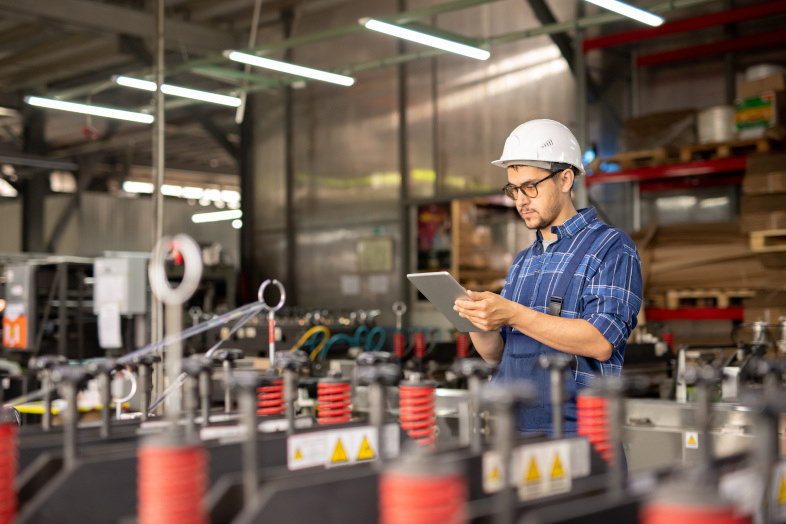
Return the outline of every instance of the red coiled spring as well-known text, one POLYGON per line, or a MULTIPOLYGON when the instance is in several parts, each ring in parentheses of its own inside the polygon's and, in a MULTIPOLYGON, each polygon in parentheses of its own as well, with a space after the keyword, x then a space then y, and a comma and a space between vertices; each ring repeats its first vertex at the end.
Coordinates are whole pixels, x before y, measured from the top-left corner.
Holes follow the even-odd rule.
POLYGON ((456 340, 456 355, 458 359, 463 359, 469 357, 469 336, 465 333, 458 333, 456 340))
POLYGON ((284 400, 284 390, 283 379, 277 378, 272 380, 266 385, 257 388, 257 415, 270 415, 285 413, 284 400))
POLYGON ((350 382, 346 380, 331 378, 320 380, 317 385, 317 402, 318 424, 336 424, 351 421, 351 405, 352 399, 350 382))
POLYGON ((420 358, 424 358, 426 353, 426 339, 424 333, 416 333, 414 336, 414 356, 420 358))
POLYGON ((394 355, 400 359, 404 356, 406 342, 404 333, 400 332, 396 332, 393 337, 393 351, 394 355))
POLYGON ((17 507, 17 498, 15 489, 15 485, 17 469, 17 428, 15 423, 0 423, 0 524, 9 524, 14 520, 17 507))
POLYGON ((206 524, 208 520, 203 501, 207 483, 207 464, 205 450, 199 445, 180 445, 141 445, 138 454, 138 524, 159 524, 166 523, 191 524, 206 524))
POLYGON ((665 501, 653 501, 646 505, 640 513, 640 523, 645 524, 747 524, 751 523, 751 517, 736 515, 733 505, 721 504, 716 506, 708 505, 703 506, 699 503, 692 505, 681 502, 669 503, 665 501))
POLYGON ((613 462, 613 457, 607 409, 607 402, 604 397, 594 396, 589 390, 585 390, 577 395, 577 416, 578 434, 586 437, 603 459, 609 462, 613 462))
POLYGON ((424 446, 433 446, 436 441, 437 428, 436 424, 434 384, 402 384, 399 389, 400 419, 400 427, 408 432, 409 437, 415 439, 418 444, 424 446))
POLYGON ((380 478, 380 524, 458 524, 468 522, 466 507, 467 491, 465 476, 454 474, 438 474, 417 472, 387 471, 380 478))

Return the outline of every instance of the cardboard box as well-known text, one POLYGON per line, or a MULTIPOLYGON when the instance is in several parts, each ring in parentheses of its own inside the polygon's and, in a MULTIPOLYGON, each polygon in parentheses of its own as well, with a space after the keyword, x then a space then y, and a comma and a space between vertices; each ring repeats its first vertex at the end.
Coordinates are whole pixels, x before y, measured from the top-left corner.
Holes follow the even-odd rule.
MULTIPOLYGON (((785 164, 782 171, 776 172, 772 172, 765 174, 745 174, 743 181, 743 193, 751 195, 758 195, 772 193, 786 193, 786 166, 785 164)), ((786 194, 782 196, 786 200, 786 194)))
POLYGON ((684 145, 689 145, 697 143, 696 109, 691 109, 653 113, 624 120, 621 136, 621 150, 626 152, 637 151, 684 145))
POLYGON ((762 93, 757 96, 741 99, 735 103, 735 125, 740 139, 751 139, 764 137, 768 129, 783 125, 786 120, 786 91, 771 91, 762 93))
POLYGON ((781 194, 751 195, 743 195, 740 208, 741 214, 762 213, 767 212, 786 211, 786 193, 781 194))
POLYGON ((786 211, 776 211, 772 212, 752 213, 741 214, 740 230, 743 232, 748 232, 775 229, 782 229, 786 228, 786 211))
POLYGON ((786 90, 786 73, 781 73, 772 75, 753 81, 745 81, 738 83, 737 90, 737 98, 744 99, 754 97, 765 91, 781 91, 786 90))

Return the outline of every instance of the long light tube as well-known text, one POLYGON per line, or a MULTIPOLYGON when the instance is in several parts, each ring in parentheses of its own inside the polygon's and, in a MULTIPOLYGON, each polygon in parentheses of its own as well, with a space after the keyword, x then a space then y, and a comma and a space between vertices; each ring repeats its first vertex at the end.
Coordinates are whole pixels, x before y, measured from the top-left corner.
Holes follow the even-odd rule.
POLYGON ((191 218, 193 223, 205 223, 232 220, 236 220, 242 218, 242 211, 238 209, 236 210, 230 210, 214 212, 200 213, 194 214, 191 218))
POLYGON ((664 18, 642 9, 633 6, 618 0, 585 0, 588 2, 651 26, 657 27, 664 23, 664 18))
MULTIPOLYGON (((241 98, 224 95, 167 84, 162 84, 161 88, 163 93, 170 95, 233 107, 239 107, 241 103, 241 98)), ((157 89, 155 82, 121 75, 117 75, 113 79, 116 84, 128 87, 153 92, 157 89)))
POLYGON ((258 67, 275 70, 281 72, 331 83, 346 86, 351 86, 356 82, 354 78, 347 76, 283 62, 253 55, 236 51, 225 51, 224 56, 234 61, 247 64, 258 67))
POLYGON ((33 96, 27 96, 24 101, 31 105, 46 108, 110 118, 149 124, 154 121, 154 116, 149 114, 91 105, 33 96))
POLYGON ((490 56, 490 52, 486 50, 416 31, 370 18, 364 18, 358 21, 368 29, 435 48, 480 60, 487 60, 490 56))

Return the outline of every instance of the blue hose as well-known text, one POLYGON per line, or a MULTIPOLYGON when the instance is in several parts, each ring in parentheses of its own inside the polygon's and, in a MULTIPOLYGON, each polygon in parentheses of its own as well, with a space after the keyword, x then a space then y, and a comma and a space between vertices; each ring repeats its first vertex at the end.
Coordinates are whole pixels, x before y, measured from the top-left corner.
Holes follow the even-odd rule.
POLYGON ((352 336, 345 334, 338 334, 331 336, 319 355, 319 360, 324 360, 334 344, 341 343, 347 344, 351 347, 360 347, 367 351, 380 351, 384 345, 386 338, 385 330, 381 327, 375 327, 370 330, 365 326, 359 326, 352 336))

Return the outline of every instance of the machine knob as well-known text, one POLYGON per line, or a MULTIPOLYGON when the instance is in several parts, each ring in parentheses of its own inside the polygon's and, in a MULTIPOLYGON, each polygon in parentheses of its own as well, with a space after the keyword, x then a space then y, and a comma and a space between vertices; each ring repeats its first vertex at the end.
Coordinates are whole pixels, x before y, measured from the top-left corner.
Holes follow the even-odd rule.
POLYGON ((545 369, 549 369, 564 370, 571 366, 575 361, 575 359, 568 355, 555 353, 555 354, 541 354, 538 361, 541 367, 545 369))
POLYGON ((516 383, 502 384, 490 384, 483 388, 481 395, 481 401, 488 406, 503 409, 509 409, 516 405, 522 405, 530 404, 538 398, 538 392, 534 384, 529 381, 521 381, 516 383))
POLYGON ((67 361, 66 357, 59 355, 44 355, 30 359, 29 368, 35 371, 42 371, 48 369, 52 369, 58 366, 64 365, 67 361))
POLYGON ((390 363, 380 363, 375 365, 370 365, 360 366, 356 369, 358 382, 363 385, 368 385, 376 383, 382 384, 388 386, 395 385, 399 382, 401 370, 398 365, 390 363))
POLYGON ((492 375, 496 369, 496 366, 490 364, 479 358, 465 358, 459 360, 454 366, 454 370, 456 374, 467 379, 471 376, 476 376, 482 378, 486 378, 492 375))
POLYGON ((87 370, 92 376, 103 374, 107 374, 121 368, 115 359, 107 358, 102 358, 88 362, 87 366, 87 370))
POLYGON ((212 357, 214 362, 221 362, 228 361, 232 362, 243 358, 244 354, 243 350, 234 348, 235 349, 220 349, 214 353, 212 357))
POLYGON ((270 382, 270 378, 265 376, 254 370, 239 370, 232 374, 229 383, 230 388, 238 390, 250 390, 255 391, 259 387, 265 385, 270 382))
POLYGON ((392 363, 395 361, 395 357, 389 352, 375 351, 367 351, 360 354, 356 359, 356 363, 361 367, 374 366, 385 363, 392 363))
POLYGON ((80 384, 92 376, 90 372, 85 368, 81 366, 69 366, 60 366, 54 369, 52 373, 52 380, 56 383, 66 383, 79 385, 80 384))
POLYGON ((151 353, 149 353, 136 357, 132 360, 132 364, 136 366, 140 366, 141 365, 146 366, 150 366, 161 361, 162 360, 160 355, 156 355, 151 353))
POLYGON ((194 377, 198 377, 201 373, 209 371, 212 367, 213 363, 212 359, 203 355, 193 355, 182 362, 182 371, 188 375, 194 377))
POLYGON ((275 364, 277 368, 288 370, 298 371, 306 367, 310 361, 308 356, 303 350, 298 350, 296 351, 283 351, 276 353, 275 364))

